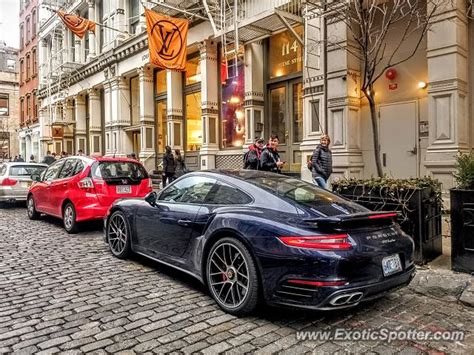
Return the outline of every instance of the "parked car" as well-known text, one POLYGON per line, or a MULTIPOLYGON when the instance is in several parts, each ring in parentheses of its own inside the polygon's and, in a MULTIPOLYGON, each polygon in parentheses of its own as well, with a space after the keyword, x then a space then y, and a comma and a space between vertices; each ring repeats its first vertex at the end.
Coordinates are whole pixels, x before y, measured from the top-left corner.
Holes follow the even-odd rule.
POLYGON ((122 198, 143 197, 152 190, 151 180, 142 164, 134 160, 126 158, 95 158, 79 156, 74 156, 59 160, 51 165, 40 175, 34 176, 35 183, 31 187, 28 194, 27 202, 28 218, 37 219, 43 213, 63 219, 64 227, 68 233, 74 233, 78 231, 78 223, 88 220, 96 220, 104 218, 108 209, 115 200, 122 198))
POLYGON ((173 182, 159 193, 152 192, 143 199, 122 200, 113 204, 104 222, 105 238, 113 255, 119 258, 125 258, 134 252, 184 271, 206 284, 212 296, 223 310, 238 316, 254 311, 260 297, 270 304, 321 310, 329 310, 354 306, 360 303, 383 295, 395 289, 409 284, 415 273, 413 258, 414 242, 395 222, 396 212, 373 212, 355 203, 299 179, 261 171, 240 170, 190 173, 173 182))
POLYGON ((5 162, 0 164, 0 202, 9 202, 26 201, 29 188, 32 183, 31 174, 41 174, 48 166, 44 164, 17 162, 5 162))

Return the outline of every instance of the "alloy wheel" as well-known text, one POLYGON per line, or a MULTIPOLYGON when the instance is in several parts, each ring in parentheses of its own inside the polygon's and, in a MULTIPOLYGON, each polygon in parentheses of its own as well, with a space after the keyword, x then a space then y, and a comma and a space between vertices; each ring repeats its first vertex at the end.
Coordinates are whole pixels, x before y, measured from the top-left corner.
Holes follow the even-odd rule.
POLYGON ((228 243, 222 243, 212 252, 208 266, 208 274, 209 286, 217 301, 227 308, 238 308, 245 300, 249 291, 249 271, 247 263, 241 251, 235 245, 228 243))
POLYGON ((116 213, 110 217, 107 232, 108 241, 110 248, 114 255, 118 256, 123 254, 127 247, 128 234, 127 225, 123 215, 120 213, 116 213))
POLYGON ((72 226, 74 222, 73 220, 74 218, 74 214, 73 207, 70 205, 69 205, 65 208, 64 213, 64 224, 67 230, 73 229, 72 228, 72 226))
POLYGON ((35 211, 34 201, 32 197, 30 197, 27 202, 27 208, 28 214, 30 218, 34 215, 35 211))

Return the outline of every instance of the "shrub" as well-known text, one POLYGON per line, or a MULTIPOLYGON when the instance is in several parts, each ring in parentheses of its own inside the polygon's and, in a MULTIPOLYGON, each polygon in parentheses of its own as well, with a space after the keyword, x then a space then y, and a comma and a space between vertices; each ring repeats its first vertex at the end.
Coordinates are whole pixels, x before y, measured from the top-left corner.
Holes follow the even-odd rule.
POLYGON ((469 153, 461 153, 457 155, 456 162, 456 167, 457 171, 454 174, 455 180, 456 178, 457 187, 461 189, 465 189, 474 190, 474 150, 469 153))

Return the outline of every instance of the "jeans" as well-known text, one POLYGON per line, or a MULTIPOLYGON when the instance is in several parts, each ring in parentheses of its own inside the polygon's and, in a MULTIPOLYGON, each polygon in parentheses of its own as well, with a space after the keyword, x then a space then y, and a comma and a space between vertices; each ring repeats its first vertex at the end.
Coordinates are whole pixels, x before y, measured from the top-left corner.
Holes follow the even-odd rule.
POLYGON ((326 189, 327 189, 327 185, 326 180, 322 177, 318 177, 320 176, 312 178, 314 179, 314 183, 321 188, 326 189))

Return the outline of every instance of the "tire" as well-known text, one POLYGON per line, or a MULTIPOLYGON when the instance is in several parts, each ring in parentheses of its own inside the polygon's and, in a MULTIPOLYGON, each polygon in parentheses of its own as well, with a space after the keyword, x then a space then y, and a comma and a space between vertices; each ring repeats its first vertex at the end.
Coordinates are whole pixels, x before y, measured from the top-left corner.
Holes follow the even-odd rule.
POLYGON ((35 203, 33 195, 29 195, 27 199, 27 210, 28 218, 31 220, 36 220, 40 218, 40 213, 36 210, 35 203))
POLYGON ((70 234, 76 234, 79 230, 78 222, 76 220, 76 212, 73 204, 69 202, 64 206, 63 211, 63 224, 66 231, 70 234))
POLYGON ((126 259, 131 253, 131 230, 128 221, 126 217, 122 211, 114 211, 107 221, 106 232, 106 239, 108 244, 111 251, 114 256, 120 259, 126 259))
POLYGON ((226 237, 218 240, 212 247, 208 255, 206 262, 205 278, 210 293, 219 306, 226 312, 238 316, 242 316, 253 312, 258 304, 260 289, 255 261, 245 245, 235 238, 226 237))

